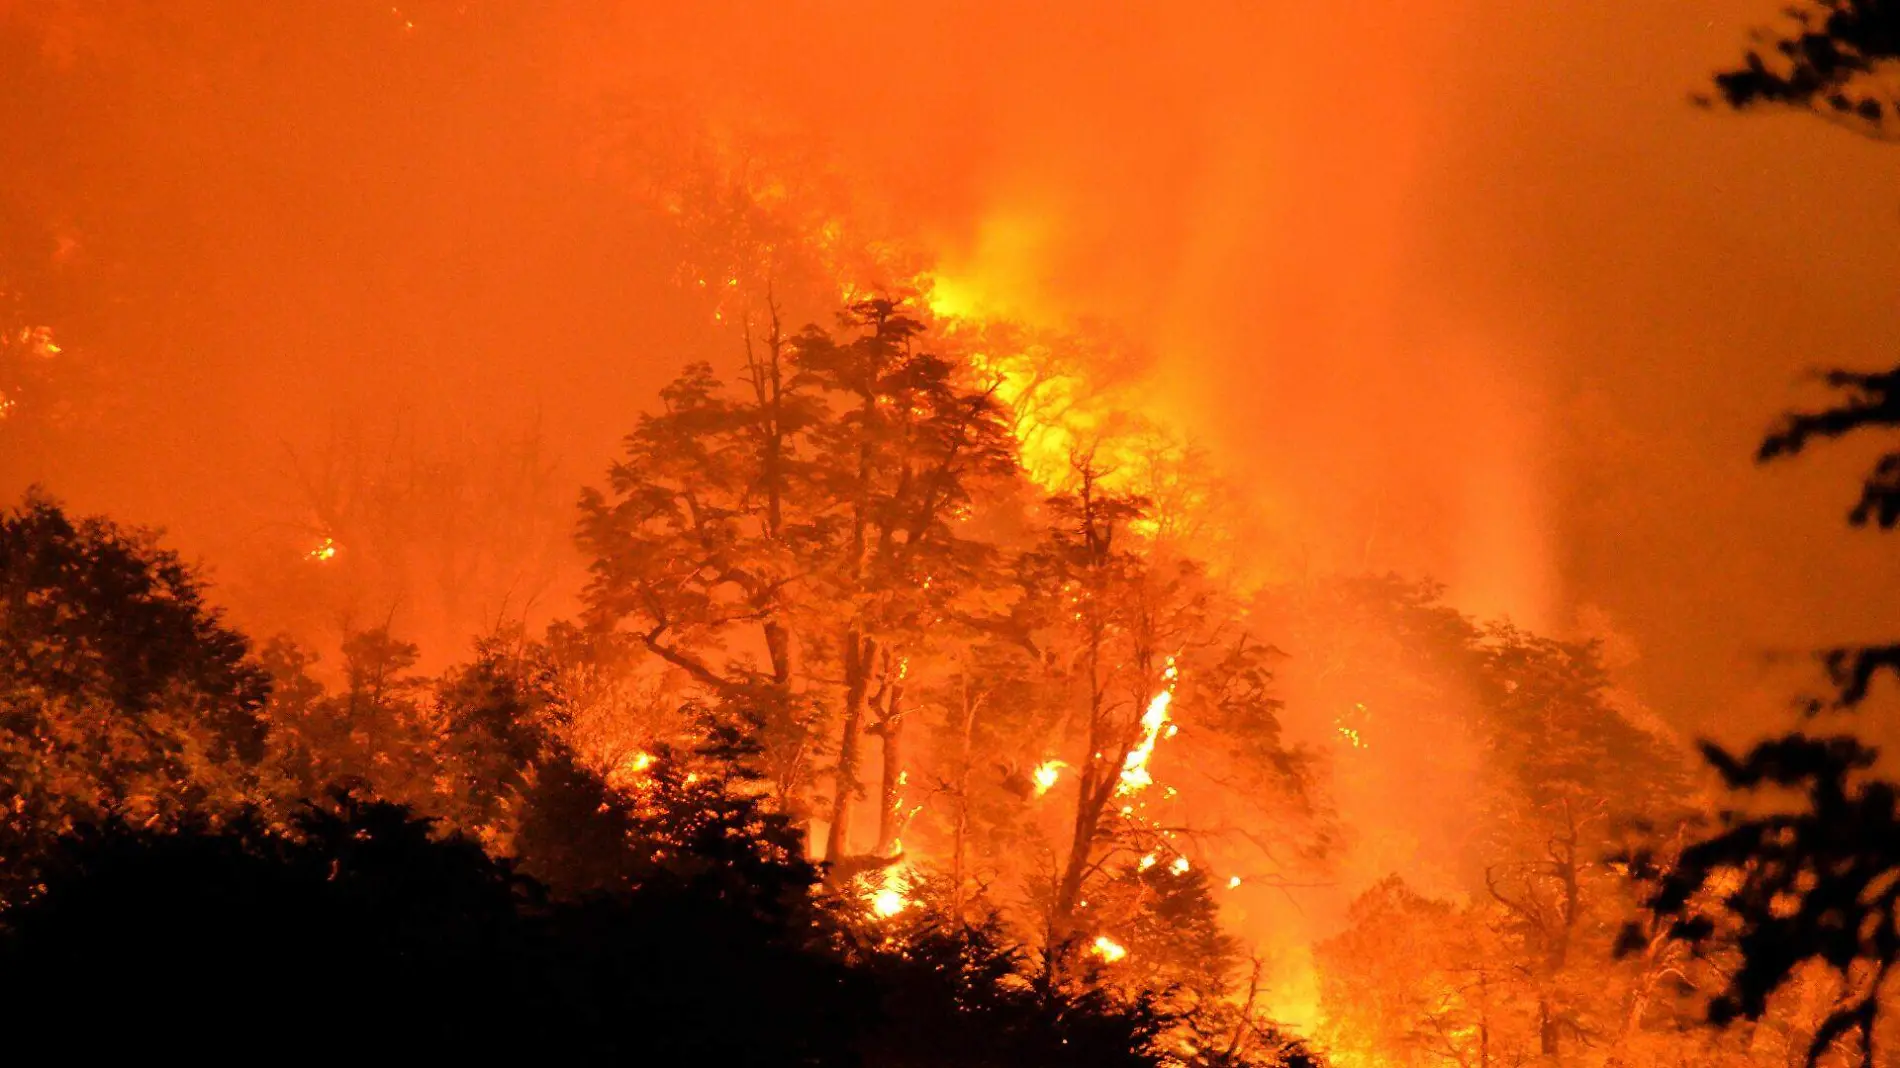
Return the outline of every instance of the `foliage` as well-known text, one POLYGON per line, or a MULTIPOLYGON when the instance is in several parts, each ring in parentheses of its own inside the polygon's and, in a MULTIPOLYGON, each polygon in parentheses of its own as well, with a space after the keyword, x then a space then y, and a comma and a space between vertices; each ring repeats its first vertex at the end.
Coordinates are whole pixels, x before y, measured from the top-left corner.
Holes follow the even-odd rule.
MULTIPOLYGON (((1654 884, 1645 905, 1669 926, 1667 933, 1703 954, 1731 940, 1741 960, 1707 1010, 1712 1021, 1722 1026, 1737 1018, 1760 1020, 1768 1011, 1771 997, 1801 977, 1803 968, 1813 961, 1840 975, 1845 993, 1828 1011, 1809 1042, 1807 1057, 1812 1064, 1844 1037, 1855 1039, 1863 1064, 1875 1064, 1875 1033, 1883 984, 1900 956, 1900 933, 1895 911, 1900 899, 1900 827, 1892 783, 1863 779, 1877 754, 1851 737, 1816 738, 1797 733, 1762 743, 1740 758, 1709 744, 1704 750, 1732 790, 1799 790, 1803 806, 1762 814, 1726 813, 1720 832, 1689 845, 1665 865, 1639 854, 1637 870, 1654 884)), ((1644 940, 1639 928, 1625 931, 1624 947, 1635 948, 1644 940)))
POLYGON ((248 644, 207 605, 196 574, 146 531, 127 530, 101 518, 71 519, 55 501, 36 493, 0 515, 0 786, 10 801, 0 822, 0 855, 8 861, 0 899, 29 877, 40 838, 112 811, 147 820, 171 818, 186 808, 223 805, 254 795, 257 765, 263 755, 267 727, 258 712, 267 692, 266 674, 248 657, 248 644))
POLYGON ((40 894, 11 913, 0 935, 0 1013, 15 1041, 37 1049, 68 1040, 72 990, 163 961, 167 981, 85 1001, 110 1007, 114 1025, 88 1039, 94 1053, 132 1053, 215 1005, 215 1025, 198 1047, 239 1052, 284 1042, 286 1011, 324 1021, 296 1037, 300 1054, 567 1058, 608 1056, 679 1063, 909 1066, 1150 1065, 1163 1015, 1142 999, 1125 1002, 1094 991, 1040 991, 1024 978, 1023 956, 994 925, 917 927, 897 945, 859 940, 835 913, 813 909, 815 872, 793 853, 755 848, 757 842, 786 844, 752 800, 679 772, 663 775, 625 847, 639 874, 623 889, 561 901, 460 835, 442 835, 398 806, 337 795, 275 831, 252 813, 155 832, 114 820, 78 828, 61 842, 40 894))
POLYGON ((1714 82, 1725 103, 1738 109, 1760 104, 1799 107, 1878 138, 1891 136, 1889 121, 1895 118, 1897 101, 1891 79, 1895 60, 1900 58, 1900 9, 1886 0, 1801 0, 1786 9, 1787 27, 1756 32, 1757 40, 1767 45, 1768 57, 1755 48, 1746 53, 1742 67, 1717 74, 1714 82))

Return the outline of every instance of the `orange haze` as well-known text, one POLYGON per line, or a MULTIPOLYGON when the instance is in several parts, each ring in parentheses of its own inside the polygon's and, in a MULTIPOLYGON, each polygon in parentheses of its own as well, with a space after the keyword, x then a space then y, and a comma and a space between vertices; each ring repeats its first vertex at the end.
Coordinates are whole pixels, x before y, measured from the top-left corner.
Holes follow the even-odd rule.
MULTIPOLYGON (((334 628, 336 618, 300 618, 254 560, 321 551, 326 532, 305 501, 323 455, 444 465, 537 434, 540 481, 520 491, 524 546, 567 527, 571 503, 679 363, 733 351, 676 281, 677 254, 601 146, 648 109, 772 131, 847 179, 867 218, 928 251, 946 293, 969 307, 1051 323, 1103 319, 1151 354, 1151 411, 1204 443, 1263 518, 1253 566, 1270 575, 1373 568, 1443 578, 1460 606, 1558 632, 1618 633, 1638 654, 1629 681, 1664 718, 1691 731, 1765 726, 1786 693, 1766 654, 1892 633, 1893 554, 1840 524, 1862 456, 1830 455, 1763 472, 1749 463, 1756 438, 1813 365, 1892 361, 1900 333, 1889 282, 1900 275, 1900 154, 1810 121, 1708 114, 1686 101, 1776 3, 1529 4, 1474 0, 1360 4, 818 3, 133 2, 0 2, 0 276, 82 367, 91 413, 0 458, 1 490, 40 480, 78 506, 161 526, 214 569, 241 623, 334 628)), ((349 606, 358 618, 397 616, 440 657, 495 616, 570 609, 575 560, 526 561, 526 548, 453 613, 430 617, 426 590, 474 589, 455 567, 418 549, 414 590, 349 606)), ((354 566, 343 537, 328 567, 354 566)))

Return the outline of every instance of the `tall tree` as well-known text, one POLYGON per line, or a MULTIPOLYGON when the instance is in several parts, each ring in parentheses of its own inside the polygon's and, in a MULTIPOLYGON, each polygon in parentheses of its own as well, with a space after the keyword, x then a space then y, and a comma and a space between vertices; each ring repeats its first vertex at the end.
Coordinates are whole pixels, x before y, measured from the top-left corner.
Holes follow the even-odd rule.
POLYGON ((810 579, 822 507, 814 498, 810 436, 828 414, 821 395, 793 373, 775 311, 763 338, 747 337, 743 389, 733 391, 705 364, 695 364, 662 391, 662 411, 643 416, 608 476, 613 498, 591 489, 583 494, 580 542, 593 558, 587 597, 590 617, 597 628, 624 628, 638 645, 722 699, 750 691, 773 711, 769 736, 783 797, 801 787, 815 759, 812 714, 794 681, 800 624, 795 588, 810 579), (747 660, 762 653, 767 665, 759 671, 747 660))
MULTIPOLYGON (((1646 904, 1669 936, 1705 953, 1722 944, 1734 945, 1742 961, 1707 1007, 1711 1021, 1762 1020, 1776 995, 1790 990, 1814 967, 1836 974, 1841 992, 1812 1035, 1806 1058, 1813 1065, 1844 1039, 1857 1046, 1861 1064, 1874 1065, 1887 976, 1900 960, 1900 842, 1894 834, 1897 786, 1869 775, 1875 753, 1850 736, 1814 737, 1798 730, 1739 755, 1705 744, 1705 753, 1731 788, 1773 790, 1778 800, 1762 811, 1726 813, 1720 831, 1686 846, 1670 865, 1637 867, 1655 880, 1646 904)), ((1786 9, 1787 24, 1758 34, 1771 48, 1747 52, 1739 68, 1716 74, 1716 88, 1730 107, 1783 106, 1807 110, 1875 139, 1892 140, 1896 112, 1890 77, 1900 65, 1900 7, 1884 0, 1806 0, 1786 9)), ((1790 413, 1764 440, 1757 454, 1761 463, 1797 455, 1815 440, 1900 429, 1900 368, 1879 372, 1832 370, 1826 381, 1840 393, 1836 404, 1822 410, 1790 413)), ((1876 644, 1827 650, 1821 657, 1838 690, 1833 702, 1812 702, 1809 712, 1860 706, 1878 674, 1900 671, 1900 645, 1876 644)), ((1889 451, 1874 464, 1848 517, 1851 524, 1900 525, 1900 451, 1889 451)), ((1637 926, 1624 937, 1631 950, 1648 941, 1637 926)))
POLYGON ((982 578, 992 549, 965 527, 987 485, 1011 478, 1016 470, 1014 444, 994 382, 973 381, 967 369, 922 347, 925 324, 889 299, 854 304, 841 318, 849 339, 809 329, 796 342, 798 378, 840 398, 840 414, 817 429, 817 485, 829 508, 823 519, 826 538, 815 574, 819 595, 835 607, 835 621, 822 647, 838 674, 839 737, 824 857, 836 863, 847 855, 867 733, 876 733, 885 754, 879 793, 881 820, 875 853, 888 855, 894 843, 892 809, 902 768, 901 743, 908 716, 905 694, 914 660, 931 654, 931 631, 958 611, 958 603, 982 578))

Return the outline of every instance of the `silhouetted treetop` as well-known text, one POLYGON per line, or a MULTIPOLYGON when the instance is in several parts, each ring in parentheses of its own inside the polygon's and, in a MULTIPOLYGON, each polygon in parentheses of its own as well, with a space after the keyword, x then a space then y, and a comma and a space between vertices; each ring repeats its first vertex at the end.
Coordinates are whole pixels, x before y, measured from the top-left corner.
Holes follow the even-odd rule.
POLYGON ((1761 47, 1748 51, 1740 67, 1718 73, 1714 79, 1718 92, 1729 106, 1739 108, 1765 104, 1804 108, 1870 136, 1885 139, 1893 136, 1891 121, 1900 115, 1900 97, 1890 76, 1896 59, 1900 57, 1900 4, 1879 0, 1804 0, 1786 9, 1787 25, 1774 30, 1756 30, 1755 37, 1761 47))
POLYGON ((248 640, 223 624, 220 613, 206 603, 198 577, 173 552, 158 547, 153 532, 121 527, 101 517, 72 519, 52 499, 36 493, 0 515, 0 675, 9 691, 25 686, 64 699, 104 701, 128 716, 138 717, 163 704, 185 704, 213 730, 217 743, 241 759, 254 762, 261 756, 264 730, 257 713, 269 689, 266 673, 248 658, 248 640))
MULTIPOLYGON (((1742 959, 1708 1007, 1710 1020, 1722 1026, 1737 1018, 1760 1020, 1768 1010, 1770 997, 1793 981, 1805 965, 1818 964, 1838 974, 1844 991, 1810 1041, 1810 1063, 1847 1035, 1856 1039, 1863 1065, 1875 1064, 1874 1029, 1880 1017, 1880 988, 1900 958, 1900 924, 1894 912, 1900 901, 1900 816, 1892 783, 1857 777, 1871 767, 1877 754, 1849 736, 1819 738, 1796 733, 1759 744, 1741 758, 1709 744, 1703 750, 1731 788, 1753 791, 1765 788, 1798 791, 1802 804, 1760 815, 1725 812, 1721 832, 1689 846, 1665 869, 1656 869, 1640 854, 1634 870, 1655 880, 1646 907, 1671 923, 1669 934, 1703 953, 1731 939, 1742 959)), ((1645 937, 1633 928, 1624 934, 1623 949, 1639 949, 1645 937)))
MULTIPOLYGON (((1756 455, 1761 463, 1799 454, 1813 439, 1836 439, 1857 430, 1900 427, 1900 368, 1883 372, 1830 371, 1825 375, 1827 383, 1842 394, 1838 404, 1816 411, 1798 411, 1785 414, 1779 426, 1766 437, 1756 455)), ((1887 530, 1900 523, 1900 449, 1882 456, 1863 484, 1861 497, 1849 514, 1849 522, 1860 527, 1872 522, 1887 530)))

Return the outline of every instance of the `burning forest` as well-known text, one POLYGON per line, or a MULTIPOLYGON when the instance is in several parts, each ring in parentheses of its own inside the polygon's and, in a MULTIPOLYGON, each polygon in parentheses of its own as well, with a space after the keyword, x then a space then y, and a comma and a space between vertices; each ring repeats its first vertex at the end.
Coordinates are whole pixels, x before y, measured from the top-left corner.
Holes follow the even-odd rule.
POLYGON ((587 1060, 720 1065, 1460 1068, 1886 1064, 1900 1040, 1900 813, 1884 747, 1899 655, 1889 532, 1900 520, 1900 370, 1878 371, 1900 334, 1868 296, 1900 263, 1891 203, 1900 12, 1871 0, 1810 0, 1785 11, 1533 17, 1460 0, 1392 11, 822 8, 718 5, 0 1, 0 492, 0 1008, 10 1052, 587 1060))

